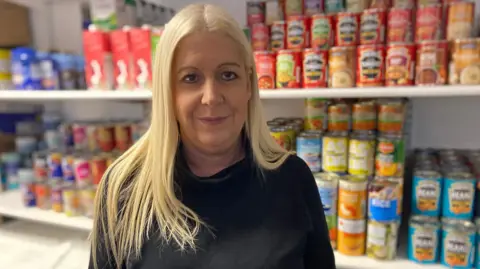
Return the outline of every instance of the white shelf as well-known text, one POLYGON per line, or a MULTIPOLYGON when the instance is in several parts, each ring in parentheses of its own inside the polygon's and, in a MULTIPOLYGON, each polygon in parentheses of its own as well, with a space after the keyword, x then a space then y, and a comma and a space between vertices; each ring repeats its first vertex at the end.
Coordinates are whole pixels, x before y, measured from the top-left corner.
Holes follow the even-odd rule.
POLYGON ((447 268, 440 264, 424 265, 418 264, 414 262, 405 259, 399 258, 395 260, 391 261, 380 261, 369 258, 365 256, 354 257, 350 256, 346 256, 339 253, 335 252, 336 265, 337 269, 386 269, 384 268, 393 269, 443 269, 447 268))
MULTIPOLYGON (((260 95, 262 99, 283 99, 324 98, 365 98, 388 97, 443 97, 466 96, 480 96, 480 85, 466 86, 460 85, 458 86, 430 86, 390 87, 347 88, 330 88, 308 89, 283 89, 261 90, 260 95)), ((151 92, 147 90, 123 91, 88 91, 82 90, 48 91, 33 91, 5 90, 0 92, 0 100, 15 101, 83 100, 110 100, 139 101, 150 100, 151 96, 151 92)))
POLYGON ((71 228, 80 230, 89 231, 93 228, 93 222, 91 219, 84 217, 69 217, 63 214, 34 208, 25 207, 22 203, 21 193, 18 191, 7 191, 5 192, 0 192, 0 216, 5 216, 37 222, 58 226, 71 228))

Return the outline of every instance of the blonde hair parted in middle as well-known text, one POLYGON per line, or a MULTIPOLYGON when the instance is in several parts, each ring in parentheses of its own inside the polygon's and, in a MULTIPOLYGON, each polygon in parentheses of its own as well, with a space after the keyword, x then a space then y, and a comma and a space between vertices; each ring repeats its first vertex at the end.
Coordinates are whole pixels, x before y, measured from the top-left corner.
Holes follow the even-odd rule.
POLYGON ((165 240, 176 243, 180 249, 195 248, 195 238, 203 223, 196 213, 186 206, 176 197, 174 189, 175 185, 174 173, 175 157, 179 142, 179 134, 174 111, 171 78, 171 71, 175 48, 184 37, 192 33, 206 31, 215 31, 226 35, 238 43, 239 51, 244 55, 246 70, 250 78, 251 98, 248 105, 248 114, 244 130, 250 143, 254 159, 259 168, 269 170, 278 168, 290 155, 273 140, 265 123, 257 85, 255 66, 250 45, 244 33, 235 20, 221 8, 206 4, 192 4, 183 9, 167 24, 157 47, 153 70, 152 112, 151 125, 145 135, 116 161, 106 173, 100 184, 95 204, 96 215, 94 221, 94 228, 91 236, 93 261, 96 261, 96 250, 100 247, 111 250, 111 256, 119 267, 130 257, 139 257, 142 245, 156 223, 160 230, 160 236, 165 240), (101 247, 99 242, 106 244, 101 247))

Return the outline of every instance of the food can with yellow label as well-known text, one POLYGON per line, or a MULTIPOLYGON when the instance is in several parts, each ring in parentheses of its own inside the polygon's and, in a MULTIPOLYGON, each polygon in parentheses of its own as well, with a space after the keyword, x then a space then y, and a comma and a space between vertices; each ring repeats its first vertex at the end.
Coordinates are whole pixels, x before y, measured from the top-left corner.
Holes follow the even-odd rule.
POLYGON ((340 131, 338 132, 330 132, 326 134, 323 138, 322 161, 322 165, 323 171, 329 172, 340 173, 345 173, 347 170, 348 143, 347 132, 340 131))
POLYGON ((400 134, 381 134, 377 139, 376 154, 375 161, 375 165, 376 175, 381 176, 390 176, 399 177, 403 176, 404 170, 404 161, 405 157, 404 146, 404 142, 400 134))
POLYGON ((352 46, 347 47, 334 47, 329 50, 328 75, 329 79, 328 80, 330 88, 350 88, 355 86, 356 47, 352 46))
POLYGON ((293 140, 294 138, 294 134, 293 129, 289 129, 284 126, 277 126, 275 127, 271 127, 270 130, 271 135, 276 141, 280 146, 289 151, 294 149, 294 144, 293 140))
POLYGON ((456 85, 454 84, 469 85, 476 85, 480 84, 480 38, 469 38, 467 39, 458 39, 453 41, 452 52, 452 60, 449 66, 449 84, 456 85))
POLYGON ((366 219, 360 219, 356 220, 339 218, 338 221, 338 227, 337 248, 338 252, 345 255, 352 256, 361 256, 365 254, 366 228, 366 219))
POLYGON ((417 263, 424 264, 433 264, 438 263, 440 242, 440 223, 438 218, 419 215, 413 215, 410 219, 409 223, 408 254, 408 259, 417 263))
POLYGON ((449 268, 464 269, 474 268, 476 236, 476 227, 474 223, 469 220, 463 220, 443 218, 442 221, 442 235, 441 264, 449 268))
POLYGON ((375 134, 371 131, 364 131, 360 132, 356 132, 352 133, 349 143, 348 166, 348 173, 352 175, 360 175, 369 176, 373 175, 374 170, 375 150, 375 134))

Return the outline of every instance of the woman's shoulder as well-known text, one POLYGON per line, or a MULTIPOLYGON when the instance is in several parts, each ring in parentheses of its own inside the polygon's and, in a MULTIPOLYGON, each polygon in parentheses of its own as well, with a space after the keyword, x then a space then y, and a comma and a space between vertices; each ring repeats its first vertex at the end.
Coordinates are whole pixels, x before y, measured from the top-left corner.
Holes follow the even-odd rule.
POLYGON ((299 180, 307 179, 312 178, 312 173, 305 161, 299 157, 295 155, 290 155, 277 169, 271 170, 266 173, 266 177, 274 179, 278 182, 279 180, 284 182, 288 182, 297 184, 299 180))
POLYGON ((309 168, 305 161, 296 155, 292 154, 287 158, 279 168, 282 172, 307 173, 311 173, 309 168))

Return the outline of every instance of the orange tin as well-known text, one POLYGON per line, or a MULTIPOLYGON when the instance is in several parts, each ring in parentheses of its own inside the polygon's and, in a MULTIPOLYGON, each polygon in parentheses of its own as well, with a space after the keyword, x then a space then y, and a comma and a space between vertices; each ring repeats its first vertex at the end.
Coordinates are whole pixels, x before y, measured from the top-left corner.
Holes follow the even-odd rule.
POLYGON ((365 254, 366 236, 366 220, 364 219, 355 220, 338 218, 338 223, 337 246, 337 251, 345 255, 352 256, 361 256, 365 254))
POLYGON ((453 42, 452 47, 452 61, 450 62, 449 79, 449 84, 476 85, 480 85, 480 38, 470 38, 468 39, 458 39, 453 42))
POLYGON ((254 53, 255 63, 259 89, 275 89, 275 82, 276 62, 275 53, 270 51, 256 51, 254 53))
POLYGON ((358 220, 366 218, 367 191, 368 182, 366 177, 356 176, 348 176, 347 178, 341 179, 339 183, 338 206, 338 214, 339 218, 353 220, 358 220))
POLYGON ((404 8, 393 8, 388 11, 387 24, 387 35, 386 39, 387 43, 396 42, 413 42, 413 13, 412 9, 404 8))
POLYGON ((453 2, 448 4, 447 15, 446 40, 452 40, 462 38, 468 38, 472 37, 474 24, 475 10, 475 6, 474 2, 466 1, 462 1, 460 2, 453 2))
POLYGON ((444 12, 441 4, 435 4, 431 5, 419 6, 416 11, 415 36, 415 42, 418 42, 428 40, 441 40, 443 37, 444 28, 443 30, 443 16, 444 12))
POLYGON ((355 85, 356 48, 352 46, 350 47, 334 47, 329 50, 329 59, 328 64, 329 68, 328 72, 329 80, 328 78, 329 87, 334 88, 347 88, 354 87, 355 85))

